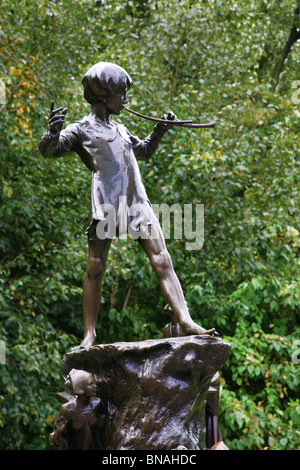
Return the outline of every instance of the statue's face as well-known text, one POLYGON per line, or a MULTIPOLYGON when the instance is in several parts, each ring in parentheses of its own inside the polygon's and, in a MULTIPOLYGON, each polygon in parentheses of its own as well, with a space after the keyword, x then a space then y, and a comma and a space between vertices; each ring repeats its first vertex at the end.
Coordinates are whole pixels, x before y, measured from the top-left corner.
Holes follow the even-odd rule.
POLYGON ((86 381, 85 388, 85 395, 90 397, 96 395, 96 385, 94 377, 92 374, 90 374, 86 381))
POLYGON ((108 97, 105 103, 106 107, 110 114, 112 114, 119 115, 126 103, 128 103, 126 92, 121 94, 112 95, 108 97))

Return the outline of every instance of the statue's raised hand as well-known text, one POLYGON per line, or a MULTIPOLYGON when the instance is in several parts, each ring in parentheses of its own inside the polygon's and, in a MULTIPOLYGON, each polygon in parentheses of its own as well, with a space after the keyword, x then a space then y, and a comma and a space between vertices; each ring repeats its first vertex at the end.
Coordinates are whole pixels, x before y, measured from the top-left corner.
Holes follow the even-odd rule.
POLYGON ((67 113, 67 108, 59 107, 61 108, 54 109, 54 101, 51 102, 49 121, 48 122, 48 129, 51 134, 55 135, 59 133, 60 133, 64 123, 64 119, 67 113))

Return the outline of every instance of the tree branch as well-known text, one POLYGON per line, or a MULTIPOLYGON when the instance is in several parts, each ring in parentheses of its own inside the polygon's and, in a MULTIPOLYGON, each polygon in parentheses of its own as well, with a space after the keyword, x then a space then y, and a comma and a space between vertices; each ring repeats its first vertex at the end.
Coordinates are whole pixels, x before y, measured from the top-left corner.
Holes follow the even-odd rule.
POLYGON ((293 25, 291 29, 289 37, 285 45, 277 62, 276 62, 271 81, 272 87, 272 91, 275 92, 279 81, 279 77, 283 69, 286 60, 293 46, 300 38, 300 3, 299 1, 294 13, 294 20, 293 25))
POLYGON ((133 286, 133 285, 132 283, 129 287, 124 303, 122 309, 126 309, 128 302, 133 286))
POLYGON ((272 91, 276 92, 275 91, 279 81, 279 77, 283 69, 285 61, 287 58, 293 46, 300 38, 300 30, 295 27, 293 27, 290 32, 290 35, 283 49, 280 57, 276 63, 272 76, 272 91))

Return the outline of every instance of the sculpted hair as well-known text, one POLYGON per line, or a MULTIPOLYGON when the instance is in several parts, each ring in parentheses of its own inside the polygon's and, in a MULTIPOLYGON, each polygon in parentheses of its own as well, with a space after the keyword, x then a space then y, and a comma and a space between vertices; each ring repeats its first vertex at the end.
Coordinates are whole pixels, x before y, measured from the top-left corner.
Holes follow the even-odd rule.
POLYGON ((118 93, 124 94, 133 83, 131 78, 127 72, 120 66, 107 62, 99 62, 93 66, 87 71, 82 80, 82 84, 84 89, 84 98, 92 105, 106 100, 109 95, 114 95, 118 93))
POLYGON ((80 370, 76 369, 73 368, 69 373, 66 380, 64 385, 67 392, 77 395, 84 395, 85 391, 86 382, 88 378, 92 375, 91 373, 84 370, 80 370))

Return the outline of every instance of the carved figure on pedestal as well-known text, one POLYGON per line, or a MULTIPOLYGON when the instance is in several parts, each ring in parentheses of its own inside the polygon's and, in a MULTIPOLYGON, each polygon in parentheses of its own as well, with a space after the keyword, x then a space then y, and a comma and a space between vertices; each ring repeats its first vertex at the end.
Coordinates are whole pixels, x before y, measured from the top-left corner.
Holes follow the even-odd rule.
POLYGON ((75 396, 69 401, 61 407, 60 411, 55 420, 54 429, 49 438, 50 444, 61 450, 100 450, 104 448, 101 441, 101 431, 103 427, 105 418, 104 410, 100 398, 96 397, 96 386, 94 376, 90 373, 83 370, 72 369, 69 374, 65 383, 66 390, 75 396))

